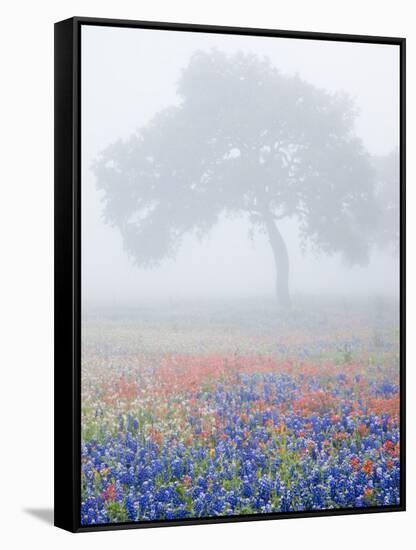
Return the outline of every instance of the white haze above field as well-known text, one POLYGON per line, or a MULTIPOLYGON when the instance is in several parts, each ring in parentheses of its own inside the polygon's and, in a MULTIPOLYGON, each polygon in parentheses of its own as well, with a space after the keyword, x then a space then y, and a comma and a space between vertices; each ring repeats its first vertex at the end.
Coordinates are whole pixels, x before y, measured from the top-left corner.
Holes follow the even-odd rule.
MULTIPOLYGON (((175 260, 165 260, 159 268, 148 270, 136 267, 124 252, 120 231, 105 224, 102 219, 102 206, 91 165, 104 148, 121 138, 127 138, 151 120, 154 115, 167 106, 178 104, 176 85, 182 69, 186 67, 192 54, 197 50, 210 51, 214 48, 230 54, 240 51, 269 57, 273 65, 286 75, 299 74, 300 78, 329 91, 345 91, 354 98, 359 111, 356 123, 356 132, 372 155, 385 155, 399 146, 399 47, 395 46, 178 32, 83 26, 82 31, 82 290, 84 304, 130 304, 155 299, 180 299, 214 297, 240 297, 273 294, 275 275, 272 253, 266 235, 255 232, 253 240, 248 237, 249 223, 243 218, 230 220, 225 218, 201 241, 191 236, 186 238, 175 260)), ((399 276, 398 260, 389 252, 374 251, 368 267, 351 267, 345 264, 339 255, 329 257, 322 253, 317 256, 309 250, 303 255, 300 249, 296 222, 284 220, 279 226, 288 248, 290 260, 290 289, 292 293, 373 295, 378 294, 397 295, 399 276)))

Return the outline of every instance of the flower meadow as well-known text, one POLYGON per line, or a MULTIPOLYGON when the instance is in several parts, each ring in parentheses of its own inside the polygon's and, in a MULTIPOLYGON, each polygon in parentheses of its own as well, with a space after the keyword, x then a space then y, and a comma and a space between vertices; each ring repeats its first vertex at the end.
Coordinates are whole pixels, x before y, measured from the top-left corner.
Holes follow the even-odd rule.
MULTIPOLYGON (((378 332, 359 316, 344 317, 340 327, 330 316, 323 325, 316 319, 277 326, 258 322, 255 329, 245 325, 238 314, 236 323, 210 317, 190 324, 180 319, 111 320, 95 319, 85 323, 82 369, 82 489, 81 522, 85 525, 115 522, 159 520, 391 505, 400 504, 399 373, 397 335, 387 321, 378 332)), ((256 320, 265 321, 261 313, 256 320)))

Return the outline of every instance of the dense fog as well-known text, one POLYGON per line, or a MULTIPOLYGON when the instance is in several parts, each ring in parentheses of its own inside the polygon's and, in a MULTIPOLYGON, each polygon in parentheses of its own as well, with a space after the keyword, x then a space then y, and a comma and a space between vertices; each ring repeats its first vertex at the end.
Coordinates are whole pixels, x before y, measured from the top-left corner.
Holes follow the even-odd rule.
MULTIPOLYGON (((275 265, 268 237, 260 226, 253 226, 247 212, 235 213, 220 212, 216 223, 200 237, 191 231, 185 234, 175 255, 150 268, 135 264, 134 258, 127 253, 120 228, 104 220, 105 191, 99 188, 93 167, 107 147, 121 139, 125 143, 149 124, 158 113, 172 106, 177 109, 182 104, 177 85, 195 52, 217 52, 233 62, 238 54, 254 54, 260 61, 265 59, 285 77, 296 77, 325 93, 344 92, 353 99, 356 114, 354 131, 371 158, 382 158, 399 147, 399 47, 395 46, 178 32, 84 26, 82 30, 82 292, 84 305, 123 305, 152 300, 268 296, 274 293, 275 265)), ((293 296, 306 294, 379 295, 397 295, 399 284, 398 256, 394 246, 371 245, 369 261, 354 265, 344 259, 340 250, 326 251, 307 243, 303 250, 296 216, 289 216, 276 223, 286 244, 289 258, 289 289, 293 296)), ((398 233, 397 217, 385 218, 383 229, 389 234, 398 233)), ((398 170, 391 176, 392 196, 397 198, 398 170)), ((242 151, 234 146, 226 157, 237 162, 242 151)), ((182 140, 179 128, 176 140, 182 140)))

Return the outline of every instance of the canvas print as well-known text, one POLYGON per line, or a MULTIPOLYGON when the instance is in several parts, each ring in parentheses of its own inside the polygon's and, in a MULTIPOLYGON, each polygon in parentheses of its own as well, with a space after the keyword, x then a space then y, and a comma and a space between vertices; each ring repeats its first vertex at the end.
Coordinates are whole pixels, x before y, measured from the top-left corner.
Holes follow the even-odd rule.
POLYGON ((81 526, 238 516, 394 506, 400 504, 400 203, 399 144, 400 54, 398 45, 101 26, 81 26, 81 275, 82 279, 81 372, 81 526))

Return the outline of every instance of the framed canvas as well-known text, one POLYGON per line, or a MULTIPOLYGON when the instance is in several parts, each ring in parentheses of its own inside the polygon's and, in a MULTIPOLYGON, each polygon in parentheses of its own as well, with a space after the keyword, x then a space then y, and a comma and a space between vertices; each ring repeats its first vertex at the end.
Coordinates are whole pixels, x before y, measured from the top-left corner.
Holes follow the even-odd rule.
POLYGON ((405 39, 394 38, 84 18, 73 18, 55 24, 55 525, 71 531, 83 531, 405 510, 405 39))

